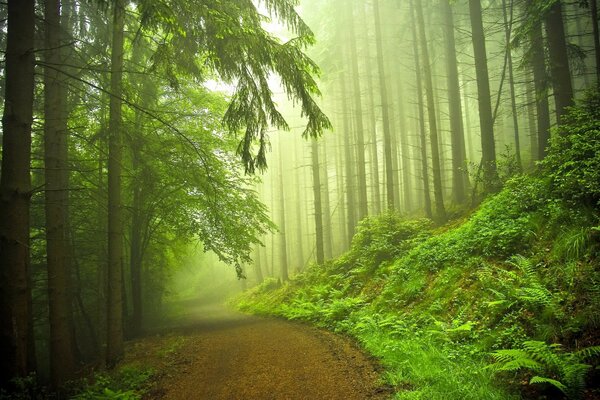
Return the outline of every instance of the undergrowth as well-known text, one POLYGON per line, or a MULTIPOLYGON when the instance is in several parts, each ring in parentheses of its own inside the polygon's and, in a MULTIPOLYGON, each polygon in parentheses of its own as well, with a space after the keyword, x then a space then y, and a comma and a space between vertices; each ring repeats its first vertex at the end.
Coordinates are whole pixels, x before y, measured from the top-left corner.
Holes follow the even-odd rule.
POLYGON ((600 104, 600 95, 592 92, 581 106, 572 110, 567 122, 554 133, 552 150, 536 175, 512 177, 500 192, 484 201, 467 219, 437 229, 427 220, 408 220, 396 214, 388 213, 361 221, 349 251, 337 258, 311 268, 281 286, 269 281, 238 298, 239 309, 302 320, 354 337, 385 366, 384 380, 396 388, 396 399, 453 399, 572 398, 600 396, 592 375, 598 362, 600 321, 600 273, 598 266, 600 235, 600 194, 598 175, 600 160, 600 125, 598 111, 593 105, 600 104))

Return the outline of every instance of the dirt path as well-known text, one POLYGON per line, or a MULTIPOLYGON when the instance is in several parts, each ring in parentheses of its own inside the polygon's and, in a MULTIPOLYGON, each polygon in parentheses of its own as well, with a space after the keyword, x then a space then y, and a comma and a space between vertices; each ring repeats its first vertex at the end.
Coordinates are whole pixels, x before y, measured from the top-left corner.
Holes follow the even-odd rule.
POLYGON ((194 308, 186 318, 194 316, 193 323, 186 323, 184 328, 177 328, 178 333, 186 336, 185 344, 177 352, 181 359, 177 371, 162 379, 161 388, 151 397, 176 400, 191 399, 224 400, 247 399, 252 400, 323 399, 357 400, 389 398, 389 391, 379 384, 375 365, 347 339, 301 324, 240 314, 217 307, 194 308))

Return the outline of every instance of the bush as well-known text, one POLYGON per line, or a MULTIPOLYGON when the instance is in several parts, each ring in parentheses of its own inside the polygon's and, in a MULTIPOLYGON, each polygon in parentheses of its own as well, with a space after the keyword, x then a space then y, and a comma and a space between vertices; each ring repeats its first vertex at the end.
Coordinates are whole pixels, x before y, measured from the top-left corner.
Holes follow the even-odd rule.
POLYGON ((595 90, 587 92, 584 99, 564 116, 563 122, 554 132, 551 142, 549 153, 542 163, 544 170, 550 178, 553 192, 558 196, 573 202, 580 202, 596 208, 600 206, 600 92, 595 90))

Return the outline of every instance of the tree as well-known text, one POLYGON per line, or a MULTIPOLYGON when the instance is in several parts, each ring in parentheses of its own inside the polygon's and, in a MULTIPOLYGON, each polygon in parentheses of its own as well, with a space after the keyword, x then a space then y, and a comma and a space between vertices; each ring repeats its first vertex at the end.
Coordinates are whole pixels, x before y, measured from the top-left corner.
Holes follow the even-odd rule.
POLYGON ((35 17, 33 0, 8 0, 8 22, 5 73, 5 84, 3 121, 2 164, 0 183, 0 351, 2 355, 0 363, 0 383, 5 384, 14 376, 24 376, 35 369, 29 269, 29 227, 31 184, 30 180, 31 128, 33 116, 34 68, 34 41, 35 17))
POLYGON ((573 104, 573 93, 567 48, 564 27, 561 0, 556 0, 547 11, 544 17, 544 23, 547 38, 550 68, 557 120, 560 125, 561 119, 567 108, 573 104))
POLYGON ((374 9, 375 31, 377 65, 378 69, 380 100, 382 110, 382 114, 384 141, 384 152, 386 184, 386 192, 387 206, 389 210, 394 209, 395 199, 394 177, 392 155, 392 142, 387 89, 386 88, 385 68, 384 63, 383 47, 382 28, 380 12, 380 0, 373 1, 374 9))
POLYGON ((499 179, 497 174, 494 131, 487 61, 485 32, 483 28, 481 4, 479 0, 469 0, 469 11, 472 33, 472 41, 475 59, 476 77, 478 92, 479 115, 481 132, 482 162, 484 185, 484 190, 489 192, 497 189, 499 179))
POLYGON ((422 74, 416 24, 411 24, 413 44, 413 55, 415 66, 416 89, 417 95, 417 104, 416 104, 418 116, 417 121, 419 133, 419 145, 421 160, 421 169, 423 188, 424 207, 425 213, 428 218, 432 218, 433 214, 431 206, 428 160, 424 110, 423 103, 422 74))
POLYGON ((354 130, 356 134, 357 176, 358 206, 358 220, 362 220, 368 213, 367 189, 364 136, 363 113, 361 99, 361 88, 358 68, 357 39, 354 27, 353 8, 351 4, 343 7, 346 12, 349 39, 351 76, 352 76, 354 109, 353 111, 354 119, 354 130))
POLYGON ((320 170, 318 150, 318 146, 316 140, 312 140, 311 145, 312 171, 313 181, 314 205, 315 209, 314 213, 315 221, 316 243, 316 257, 318 265, 324 263, 324 244, 323 223, 322 210, 321 193, 320 170))
MULTIPOLYGON (((545 157, 549 143, 550 135, 550 113, 547 93, 548 77, 546 72, 546 68, 541 21, 539 19, 533 19, 533 24, 529 33, 530 45, 530 60, 534 83, 536 112, 538 145, 537 153, 540 160, 545 157)), ((534 2, 530 0, 527 9, 529 15, 532 14, 534 2)), ((535 18, 533 15, 529 18, 535 18)))
POLYGON ((58 387, 73 377, 75 370, 74 340, 72 322, 72 298, 69 232, 67 223, 68 215, 68 135, 65 87, 59 69, 63 63, 62 55, 60 0, 45 0, 45 45, 46 49, 44 64, 44 130, 46 237, 50 336, 50 368, 53 387, 58 387))
MULTIPOLYGON (((438 131, 433 90, 432 77, 430 62, 425 31, 425 25, 422 6, 421 2, 417 1, 415 6, 416 22, 418 29, 418 34, 421 50, 421 55, 423 71, 423 75, 425 82, 425 92, 427 103, 428 116, 432 158, 433 181, 434 189, 434 198, 436 209, 435 218, 438 223, 444 223, 447 218, 443 198, 443 192, 440 165, 438 131)), ((411 5, 416 3, 412 1, 411 5)))
POLYGON ((511 43, 511 38, 513 22, 513 5, 511 0, 510 9, 510 17, 508 16, 507 9, 506 0, 502 0, 503 18, 506 41, 506 47, 505 51, 506 63, 508 67, 510 92, 511 98, 511 111, 513 122, 515 153, 518 170, 522 170, 522 164, 519 132, 518 115, 516 103, 516 99, 514 77, 511 43))
POLYGON ((466 201, 466 192, 468 185, 468 177, 465 163, 467 158, 465 145, 464 132, 462 120, 462 111, 458 69, 456 57, 456 45, 455 41, 453 12, 449 0, 440 0, 440 3, 444 20, 445 55, 446 61, 448 96, 452 150, 452 190, 454 199, 457 203, 462 204, 466 201))
POLYGON ((108 365, 113 366, 122 356, 124 351, 123 336, 123 300, 122 296, 123 252, 123 228, 121 194, 122 146, 122 84, 124 41, 124 23, 125 5, 123 0, 115 0, 113 8, 112 44, 111 65, 109 133, 108 172, 108 259, 107 282, 107 340, 106 361, 108 365))

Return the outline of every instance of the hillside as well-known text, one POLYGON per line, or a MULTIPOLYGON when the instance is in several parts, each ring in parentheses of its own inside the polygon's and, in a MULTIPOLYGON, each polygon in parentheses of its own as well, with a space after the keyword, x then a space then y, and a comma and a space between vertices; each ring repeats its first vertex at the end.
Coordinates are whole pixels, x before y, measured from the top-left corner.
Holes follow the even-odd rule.
POLYGON ((426 399, 599 398, 597 365, 600 352, 600 271, 598 267, 600 236, 600 145, 599 96, 591 93, 578 107, 572 109, 564 124, 554 132, 551 152, 535 174, 515 176, 506 182, 501 191, 489 197, 469 215, 436 228, 428 219, 408 219, 396 213, 387 213, 362 220, 348 252, 321 265, 314 265, 283 285, 272 279, 247 292, 238 299, 238 307, 244 311, 306 321, 356 338, 366 350, 380 359, 386 369, 385 380, 395 388, 397 399, 426 399))

